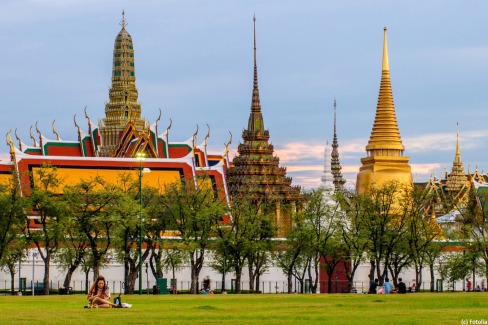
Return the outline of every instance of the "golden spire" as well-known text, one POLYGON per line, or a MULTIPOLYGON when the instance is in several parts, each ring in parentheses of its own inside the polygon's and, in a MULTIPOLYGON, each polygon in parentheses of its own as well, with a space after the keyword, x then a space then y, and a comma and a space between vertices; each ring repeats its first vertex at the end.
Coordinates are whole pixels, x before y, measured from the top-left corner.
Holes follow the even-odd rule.
POLYGON ((382 68, 383 72, 385 70, 389 71, 389 62, 388 57, 387 38, 387 29, 388 28, 384 27, 384 36, 383 53, 383 57, 382 68))
POLYGON ((122 18, 120 24, 122 27, 122 29, 125 29, 125 25, 126 26, 128 25, 125 19, 125 12, 123 9, 122 14, 122 18))
POLYGON ((453 166, 451 172, 447 177, 446 183, 448 191, 457 191, 461 189, 464 185, 468 185, 468 178, 465 172, 460 153, 459 142, 459 125, 457 122, 456 135, 456 142, 455 157, 453 162, 453 166))
POLYGON ((457 163, 461 162, 460 152, 459 145, 459 124, 457 121, 456 134, 456 143, 455 158, 455 162, 457 163))
POLYGON ((388 155, 395 156, 403 156, 404 146, 401 139, 397 123, 393 98, 390 77, 387 42, 387 30, 385 26, 384 31, 384 44, 382 66, 382 75, 378 100, 375 119, 372 131, 366 150, 369 151, 371 156, 384 156, 388 155))

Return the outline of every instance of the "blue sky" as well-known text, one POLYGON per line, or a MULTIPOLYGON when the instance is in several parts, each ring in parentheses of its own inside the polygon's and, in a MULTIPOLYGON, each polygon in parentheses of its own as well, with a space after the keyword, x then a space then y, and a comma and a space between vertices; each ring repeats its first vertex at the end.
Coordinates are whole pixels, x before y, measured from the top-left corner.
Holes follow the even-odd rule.
MULTIPOLYGON (((441 177, 445 166, 450 170, 454 156, 456 123, 459 122, 461 154, 465 166, 488 171, 487 130, 485 121, 488 114, 488 26, 486 1, 319 1, 272 1, 196 1, 2 0, 0 4, 0 72, 1 118, 0 135, 15 127, 23 141, 30 144, 29 128, 37 122, 44 135, 52 139, 51 124, 55 118, 55 126, 62 139, 75 140, 77 136, 73 121, 75 113, 80 125, 87 129, 83 111, 85 105, 92 120, 103 118, 111 80, 113 43, 118 32, 122 8, 126 11, 127 28, 134 41, 137 84, 144 117, 153 122, 162 108, 161 129, 173 119, 170 140, 187 140, 199 124, 204 130, 207 123, 211 126, 210 150, 220 154, 231 130, 234 135, 234 149, 247 122, 251 102, 253 63, 253 13, 257 18, 258 72, 263 116, 277 154, 296 183, 309 187, 318 185, 323 163, 323 149, 325 141, 332 138, 333 101, 337 97, 340 156, 346 178, 353 184, 369 138, 374 118, 381 74, 383 27, 387 25, 391 77, 399 129, 417 181, 426 180, 432 172, 441 177)), ((7 148, 4 139, 0 144, 0 152, 6 156, 7 148)))

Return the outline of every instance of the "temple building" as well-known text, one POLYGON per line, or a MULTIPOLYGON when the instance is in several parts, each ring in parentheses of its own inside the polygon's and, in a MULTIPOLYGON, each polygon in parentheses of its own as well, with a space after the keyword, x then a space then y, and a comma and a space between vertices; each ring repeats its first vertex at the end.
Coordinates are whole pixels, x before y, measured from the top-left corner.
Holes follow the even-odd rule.
POLYGON ((243 143, 238 144, 238 153, 233 160, 233 165, 227 170, 227 181, 230 197, 241 194, 249 195, 251 200, 258 202, 270 202, 274 207, 274 220, 276 235, 282 237, 291 229, 293 215, 299 208, 303 199, 300 193, 300 187, 291 185, 292 179, 286 175, 286 168, 279 166, 279 158, 273 155, 274 151, 273 145, 269 143, 269 131, 265 129, 261 108, 259 93, 256 54, 256 20, 254 17, 254 77, 250 115, 247 128, 242 132, 243 143))
POLYGON ((437 178, 434 174, 426 183, 414 183, 425 188, 426 192, 430 198, 429 202, 424 209, 432 211, 432 215, 436 218, 438 223, 442 224, 446 228, 452 227, 459 228, 459 223, 462 219, 465 210, 472 199, 477 201, 472 203, 483 209, 485 208, 486 194, 488 191, 488 176, 478 171, 477 165, 475 171, 471 172, 468 167, 467 174, 464 168, 461 156, 459 142, 459 134, 457 130, 456 135, 456 140, 455 153, 452 167, 450 173, 446 170, 442 178, 437 178))
MULTIPOLYGON (((11 130, 7 135, 7 143, 10 148, 11 162, 0 162, 0 176, 4 178, 10 177, 13 168, 18 174, 22 184, 33 184, 36 178, 32 176, 44 163, 57 167, 58 174, 64 181, 63 185, 73 185, 84 179, 100 176, 109 181, 115 182, 122 173, 129 173, 136 179, 142 165, 148 172, 143 175, 143 186, 152 186, 164 192, 164 185, 185 178, 191 178, 205 174, 209 176, 216 191, 226 196, 225 173, 228 167, 227 153, 230 142, 223 149, 223 153, 215 155, 207 154, 207 141, 210 130, 200 145, 197 139, 198 131, 189 133, 189 140, 178 142, 169 140, 171 124, 161 132, 159 125, 162 111, 152 124, 142 117, 141 104, 138 100, 138 92, 136 85, 134 48, 132 38, 126 29, 126 20, 122 13, 121 28, 115 39, 113 59, 112 84, 109 91, 109 100, 105 107, 105 116, 96 124, 89 118, 86 107, 84 112, 88 130, 79 125, 75 114, 73 119, 78 139, 73 141, 60 139, 53 122, 52 129, 55 139, 50 138, 40 130, 37 121, 34 126, 38 136, 32 134, 32 125, 30 135, 33 143, 29 146, 16 135, 18 146, 13 139, 11 130), (141 166, 137 157, 144 158, 141 166)), ((28 192, 30 186, 24 186, 28 192)))
POLYGON ((396 180, 403 184, 412 186, 412 177, 411 168, 409 164, 409 157, 403 155, 405 148, 401 139, 395 113, 390 76, 387 43, 387 29, 384 27, 384 42, 382 68, 382 75, 375 119, 373 127, 369 141, 366 147, 367 157, 361 159, 362 165, 357 176, 356 189, 359 193, 365 193, 373 186, 380 186, 392 180, 396 180))

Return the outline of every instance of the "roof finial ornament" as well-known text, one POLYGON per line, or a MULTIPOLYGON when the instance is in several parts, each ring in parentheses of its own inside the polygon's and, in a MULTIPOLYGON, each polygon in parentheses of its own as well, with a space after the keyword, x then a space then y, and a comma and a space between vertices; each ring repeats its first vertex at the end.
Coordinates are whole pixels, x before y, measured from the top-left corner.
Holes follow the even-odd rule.
POLYGON ((208 123, 207 125, 208 130, 207 134, 204 139, 204 145, 207 146, 207 140, 210 136, 210 127, 208 123))
POLYGON ((20 150, 22 150, 22 142, 18 135, 17 134, 17 128, 16 128, 14 133, 16 138, 19 143, 20 150))
POLYGON ((170 123, 166 130, 166 133, 168 133, 172 126, 172 120, 170 117, 170 123))
POLYGON ((199 129, 198 123, 197 126, 196 124, 197 128, 195 132, 192 137, 193 147, 193 149, 194 151, 197 145, 197 137, 199 129))
POLYGON ((125 29, 125 26, 129 25, 128 24, 125 19, 125 12, 123 9, 122 14, 122 18, 120 24, 122 27, 122 29, 125 29))
POLYGON ((159 121, 160 121, 162 113, 162 111, 159 107, 159 115, 155 122, 156 126, 156 129, 159 121))
POLYGON ((59 135, 55 129, 54 126, 55 120, 53 120, 52 125, 52 130, 55 135, 56 135, 57 141, 60 141, 61 140, 59 135))
POLYGON ((32 146, 37 147, 37 145, 38 147, 37 142, 32 133, 32 129, 33 127, 31 124, 30 131, 30 138, 34 141, 34 145, 32 146))
POLYGON ((41 136, 42 136, 42 134, 39 129, 38 126, 38 122, 37 120, 35 125, 37 133, 41 136))
POLYGON ((382 70, 385 71, 389 71, 389 61, 388 57, 387 38, 387 29, 388 28, 384 27, 384 42, 383 55, 382 70))

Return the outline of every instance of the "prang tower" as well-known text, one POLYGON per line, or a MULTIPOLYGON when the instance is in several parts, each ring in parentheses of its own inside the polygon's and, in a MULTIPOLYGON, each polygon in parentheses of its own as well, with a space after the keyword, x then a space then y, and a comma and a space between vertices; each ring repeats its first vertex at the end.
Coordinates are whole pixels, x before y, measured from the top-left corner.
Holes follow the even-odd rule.
POLYGON ((233 165, 227 170, 227 182, 230 196, 246 195, 252 202, 268 202, 273 208, 273 220, 276 236, 283 237, 289 232, 292 226, 292 217, 301 207, 303 200, 299 186, 292 186, 292 178, 286 175, 286 167, 279 166, 279 158, 274 155, 274 147, 269 142, 269 131, 265 129, 262 113, 259 93, 256 54, 256 20, 254 17, 254 75, 251 108, 247 129, 243 130, 242 137, 244 141, 238 145, 238 153, 233 160, 233 165))
POLYGON ((132 38, 125 28, 127 25, 123 12, 120 24, 122 28, 116 37, 114 46, 112 80, 112 85, 109 91, 109 101, 105 107, 105 113, 106 117, 101 120, 100 125, 101 143, 98 154, 100 156, 114 156, 116 148, 119 144, 128 124, 135 129, 139 136, 149 134, 149 123, 141 117, 141 105, 138 99, 138 91, 136 87, 136 82, 134 60, 134 52, 132 38))
POLYGON ((366 147, 367 157, 361 159, 362 165, 357 176, 356 189, 359 193, 364 193, 368 191, 372 185, 379 186, 393 180, 399 181, 401 184, 412 185, 412 175, 408 157, 403 155, 405 148, 401 139, 396 117, 391 85, 388 56, 387 39, 387 30, 385 26, 384 31, 384 41, 382 71, 382 75, 375 119, 373 127, 369 141, 366 147))

